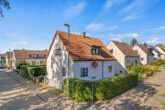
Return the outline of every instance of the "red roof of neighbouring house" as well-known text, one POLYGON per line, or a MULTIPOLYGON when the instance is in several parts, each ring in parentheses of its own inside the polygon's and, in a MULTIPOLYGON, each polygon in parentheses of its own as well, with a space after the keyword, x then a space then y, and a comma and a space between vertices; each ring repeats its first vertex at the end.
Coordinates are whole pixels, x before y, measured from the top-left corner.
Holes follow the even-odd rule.
POLYGON ((165 46, 161 45, 157 45, 157 47, 159 47, 164 53, 165 51, 165 46))
POLYGON ((119 49, 125 56, 130 57, 139 57, 139 56, 128 44, 116 41, 113 41, 112 39, 112 41, 119 49))

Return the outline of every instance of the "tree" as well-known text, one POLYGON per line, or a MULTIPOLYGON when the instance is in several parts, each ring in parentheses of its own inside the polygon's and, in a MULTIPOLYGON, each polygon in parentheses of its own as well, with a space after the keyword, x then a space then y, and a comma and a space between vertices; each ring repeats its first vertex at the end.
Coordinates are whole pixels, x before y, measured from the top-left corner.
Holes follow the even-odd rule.
POLYGON ((132 39, 131 44, 132 48, 136 43, 137 45, 137 40, 136 39, 132 39))
POLYGON ((144 46, 147 46, 147 43, 143 43, 144 46))
POLYGON ((8 1, 9 0, 0 0, 0 17, 4 17, 3 12, 2 5, 3 7, 4 8, 10 9, 10 5, 8 1))

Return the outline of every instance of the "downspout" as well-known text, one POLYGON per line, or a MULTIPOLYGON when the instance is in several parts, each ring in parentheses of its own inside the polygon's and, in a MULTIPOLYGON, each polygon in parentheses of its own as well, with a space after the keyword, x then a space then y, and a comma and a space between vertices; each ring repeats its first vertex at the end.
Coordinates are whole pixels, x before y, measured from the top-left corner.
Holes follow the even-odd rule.
POLYGON ((103 67, 104 61, 102 61, 102 81, 103 79, 103 69, 104 65, 103 67))

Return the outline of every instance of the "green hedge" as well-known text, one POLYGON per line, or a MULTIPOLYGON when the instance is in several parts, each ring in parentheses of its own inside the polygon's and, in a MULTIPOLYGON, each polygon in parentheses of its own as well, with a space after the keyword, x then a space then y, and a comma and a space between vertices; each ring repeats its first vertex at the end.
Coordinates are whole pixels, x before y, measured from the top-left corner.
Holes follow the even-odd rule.
MULTIPOLYGON (((122 75, 116 76, 102 80, 94 81, 93 84, 94 96, 94 100, 106 100, 111 98, 127 90, 133 86, 137 84, 138 80, 138 76, 135 74, 124 74, 126 75, 122 75)), ((70 90, 70 98, 74 99, 78 101, 91 101, 92 99, 92 83, 91 81, 87 81, 81 80, 74 78, 70 78, 70 84, 69 82, 70 90)), ((67 79, 64 80, 63 90, 65 95, 67 95, 67 79)))
MULTIPOLYGON (((42 65, 21 65, 20 68, 19 72, 22 76, 27 78, 31 80, 34 78, 32 77, 36 77, 46 75, 46 66, 42 65)), ((43 79, 42 77, 41 79, 43 79)))

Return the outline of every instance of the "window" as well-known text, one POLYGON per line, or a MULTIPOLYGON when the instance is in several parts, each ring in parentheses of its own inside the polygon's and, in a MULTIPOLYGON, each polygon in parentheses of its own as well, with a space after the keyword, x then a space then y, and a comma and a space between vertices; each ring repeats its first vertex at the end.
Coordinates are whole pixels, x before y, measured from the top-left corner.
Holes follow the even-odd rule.
POLYGON ((109 65, 108 69, 109 73, 112 72, 112 65, 109 65))
POLYGON ((43 61, 40 61, 40 64, 43 64, 43 61))
POLYGON ((135 65, 137 65, 138 61, 136 59, 135 61, 135 65))
POLYGON ((32 65, 36 65, 36 61, 32 61, 32 65))
POLYGON ((143 61, 143 58, 141 58, 141 61, 143 61))
POLYGON ((60 49, 56 49, 55 51, 55 55, 60 55, 60 49))
POLYGON ((110 53, 114 54, 113 53, 113 49, 110 49, 110 53))
POLYGON ((62 68, 63 73, 62 76, 66 76, 66 68, 62 68))
POLYGON ((99 54, 99 50, 97 48, 93 48, 91 51, 93 55, 98 55, 99 54))
POLYGON ((81 77, 83 77, 88 76, 88 68, 81 68, 81 77))
POLYGON ((119 72, 122 74, 122 71, 119 72))

